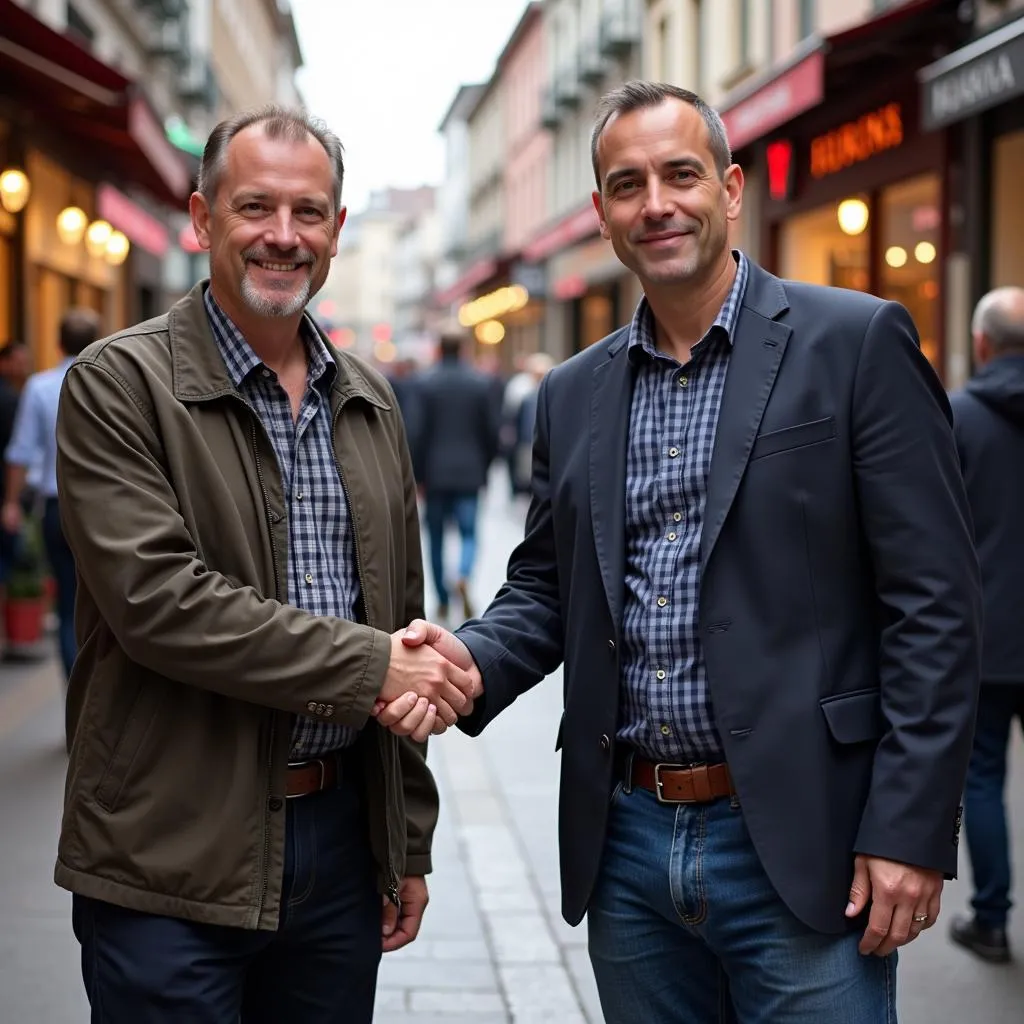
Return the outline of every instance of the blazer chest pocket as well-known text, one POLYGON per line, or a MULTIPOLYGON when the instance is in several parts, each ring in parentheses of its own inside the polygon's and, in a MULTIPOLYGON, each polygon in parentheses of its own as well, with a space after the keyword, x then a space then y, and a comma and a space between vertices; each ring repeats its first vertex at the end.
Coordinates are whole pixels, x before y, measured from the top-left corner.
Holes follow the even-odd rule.
POLYGON ((884 722, 881 707, 880 688, 872 688, 849 692, 826 698, 820 701, 820 705, 833 738, 840 744, 852 744, 877 740, 883 732, 884 722))
POLYGON ((831 440, 836 436, 835 416, 823 418, 760 434, 756 439, 750 457, 750 461, 831 440))

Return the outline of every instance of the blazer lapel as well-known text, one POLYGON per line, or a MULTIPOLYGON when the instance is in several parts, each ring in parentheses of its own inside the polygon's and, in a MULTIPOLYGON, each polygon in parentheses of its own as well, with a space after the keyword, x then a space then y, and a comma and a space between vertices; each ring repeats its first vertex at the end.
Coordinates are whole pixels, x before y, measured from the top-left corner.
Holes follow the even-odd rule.
POLYGON ((594 370, 591 400, 589 483, 592 521, 598 563, 615 629, 620 628, 625 559, 625 490, 627 447, 632 385, 632 375, 627 353, 628 328, 609 347, 609 358, 594 370))
POLYGON ((738 489, 787 345, 792 328, 773 319, 789 307, 781 281, 750 262, 746 294, 737 322, 718 422, 708 482, 701 545, 701 566, 706 566, 738 489))

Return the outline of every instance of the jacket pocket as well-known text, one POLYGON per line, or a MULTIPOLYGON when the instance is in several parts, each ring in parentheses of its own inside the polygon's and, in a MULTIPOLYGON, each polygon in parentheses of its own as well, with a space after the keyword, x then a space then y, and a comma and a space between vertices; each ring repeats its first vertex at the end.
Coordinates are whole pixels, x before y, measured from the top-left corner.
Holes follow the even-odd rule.
POLYGON ((835 416, 831 416, 803 423, 761 434, 756 439, 750 457, 750 461, 771 455, 831 440, 836 436, 835 416))
POLYGON ((95 793, 97 802, 108 812, 114 812, 120 804, 125 785, 130 776, 132 767, 150 731, 159 707, 161 688, 151 680, 146 680, 141 683, 123 727, 112 755, 103 773, 95 793))
POLYGON ((881 710, 880 688, 875 687, 827 697, 819 702, 833 737, 840 744, 853 744, 879 739, 884 729, 884 721, 881 710))

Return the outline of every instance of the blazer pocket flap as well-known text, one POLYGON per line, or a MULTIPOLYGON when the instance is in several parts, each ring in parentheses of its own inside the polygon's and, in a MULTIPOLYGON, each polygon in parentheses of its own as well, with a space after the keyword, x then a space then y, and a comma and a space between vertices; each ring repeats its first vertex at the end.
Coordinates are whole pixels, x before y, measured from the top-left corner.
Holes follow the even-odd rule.
POLYGON ((825 418, 788 427, 761 434, 756 439, 751 454, 751 460, 786 451, 830 440, 836 436, 835 416, 830 416, 825 418))
POLYGON ((828 726, 835 740, 840 743, 850 744, 878 739, 884 730, 884 721, 881 709, 880 689, 872 688, 825 698, 820 703, 828 726))
POLYGON ((554 748, 556 752, 562 749, 565 718, 565 715, 563 711, 556 734, 555 746, 554 748))

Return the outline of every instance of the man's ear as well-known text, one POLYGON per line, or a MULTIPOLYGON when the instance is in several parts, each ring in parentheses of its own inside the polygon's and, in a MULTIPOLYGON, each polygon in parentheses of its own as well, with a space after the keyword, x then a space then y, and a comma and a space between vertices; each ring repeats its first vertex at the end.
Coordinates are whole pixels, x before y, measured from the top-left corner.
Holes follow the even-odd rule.
POLYGON ((210 246, 210 221, 212 215, 208 204, 204 196, 197 191, 192 194, 189 201, 189 211, 194 232, 202 249, 209 250, 210 246))
POLYGON ((607 226, 603 208, 603 203, 601 193, 595 190, 592 194, 592 201, 598 216, 601 236, 606 240, 610 240, 610 235, 607 226))

